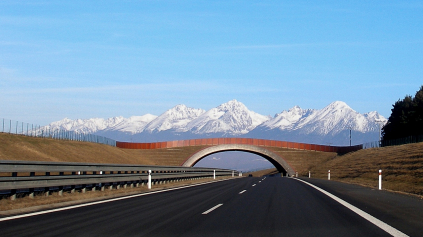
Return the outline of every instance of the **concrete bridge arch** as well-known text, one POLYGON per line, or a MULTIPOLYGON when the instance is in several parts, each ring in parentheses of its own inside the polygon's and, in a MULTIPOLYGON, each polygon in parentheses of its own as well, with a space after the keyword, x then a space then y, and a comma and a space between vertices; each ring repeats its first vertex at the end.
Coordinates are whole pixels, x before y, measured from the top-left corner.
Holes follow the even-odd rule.
POLYGON ((188 167, 192 167, 198 162, 205 157, 211 154, 227 151, 241 151, 253 153, 263 157, 272 163, 276 168, 280 172, 284 174, 294 175, 295 173, 294 169, 280 156, 273 152, 264 148, 252 145, 240 144, 223 144, 209 147, 201 150, 197 152, 187 159, 181 166, 188 167))

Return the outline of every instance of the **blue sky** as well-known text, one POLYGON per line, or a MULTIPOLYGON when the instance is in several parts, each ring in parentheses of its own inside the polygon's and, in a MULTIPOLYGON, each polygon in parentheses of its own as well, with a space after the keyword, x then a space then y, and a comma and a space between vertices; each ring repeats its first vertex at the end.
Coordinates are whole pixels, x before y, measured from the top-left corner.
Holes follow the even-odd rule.
POLYGON ((376 110, 387 118, 394 102, 408 94, 413 95, 423 83, 423 1, 220 1, 151 1, 145 0, 95 1, 1 0, 0 7, 0 117, 43 125, 65 118, 86 118, 142 115, 148 113, 158 115, 178 104, 207 110, 233 99, 243 102, 249 109, 264 115, 273 115, 297 105, 303 108, 321 109, 333 101, 342 100, 358 112, 363 113, 376 110))

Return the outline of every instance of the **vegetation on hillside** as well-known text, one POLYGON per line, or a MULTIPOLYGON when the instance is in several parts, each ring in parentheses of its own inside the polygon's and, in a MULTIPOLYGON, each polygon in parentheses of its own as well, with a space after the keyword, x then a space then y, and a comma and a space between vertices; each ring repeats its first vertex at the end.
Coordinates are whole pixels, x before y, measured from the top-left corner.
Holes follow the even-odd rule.
POLYGON ((382 130, 383 140, 389 140, 407 137, 412 136, 423 135, 423 86, 421 86, 419 91, 417 91, 415 96, 413 97, 409 95, 405 96, 405 98, 396 102, 391 110, 392 112, 389 118, 387 123, 382 130))

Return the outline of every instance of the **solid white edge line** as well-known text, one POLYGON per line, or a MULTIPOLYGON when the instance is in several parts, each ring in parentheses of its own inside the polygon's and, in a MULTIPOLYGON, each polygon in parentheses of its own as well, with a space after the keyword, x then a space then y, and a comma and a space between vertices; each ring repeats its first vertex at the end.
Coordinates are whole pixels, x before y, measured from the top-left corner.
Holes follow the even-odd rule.
POLYGON ((316 189, 349 209, 362 217, 375 225, 393 236, 398 237, 404 237, 409 236, 404 233, 376 218, 356 207, 343 200, 332 194, 314 185, 302 180, 295 178, 294 179, 302 182, 316 189))
POLYGON ((204 215, 205 215, 213 211, 223 205, 224 204, 219 204, 202 213, 204 215))
POLYGON ((240 192, 238 193, 241 194, 242 194, 248 190, 244 190, 240 192))
POLYGON ((221 180, 213 181, 197 184, 193 184, 185 186, 172 188, 161 190, 132 195, 121 197, 98 201, 70 206, 59 208, 48 210, 30 213, 13 216, 8 217, 0 218, 0 222, 10 220, 16 219, 33 216, 39 215, 56 212, 72 209, 99 204, 110 202, 127 199, 137 197, 144 196, 152 194, 160 193, 170 191, 187 188, 197 186, 213 183, 218 182, 229 180, 230 179, 225 179, 221 180))

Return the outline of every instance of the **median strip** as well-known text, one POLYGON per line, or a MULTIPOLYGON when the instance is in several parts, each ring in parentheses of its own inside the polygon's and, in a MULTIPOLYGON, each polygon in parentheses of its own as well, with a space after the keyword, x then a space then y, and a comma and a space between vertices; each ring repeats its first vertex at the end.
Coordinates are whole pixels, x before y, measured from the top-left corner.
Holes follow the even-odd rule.
POLYGON ((202 213, 204 215, 205 215, 213 211, 223 205, 224 204, 219 204, 202 213))

